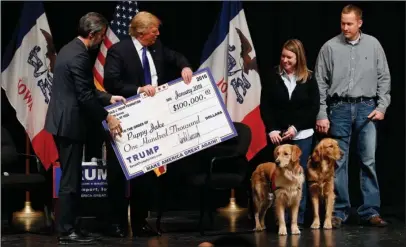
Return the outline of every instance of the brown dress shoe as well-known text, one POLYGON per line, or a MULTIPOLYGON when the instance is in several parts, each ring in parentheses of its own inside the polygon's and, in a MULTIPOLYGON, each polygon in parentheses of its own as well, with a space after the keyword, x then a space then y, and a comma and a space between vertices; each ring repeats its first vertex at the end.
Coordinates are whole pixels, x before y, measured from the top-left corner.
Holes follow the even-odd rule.
POLYGON ((366 223, 366 225, 378 227, 384 227, 388 225, 388 223, 379 216, 373 216, 373 217, 369 219, 366 223))

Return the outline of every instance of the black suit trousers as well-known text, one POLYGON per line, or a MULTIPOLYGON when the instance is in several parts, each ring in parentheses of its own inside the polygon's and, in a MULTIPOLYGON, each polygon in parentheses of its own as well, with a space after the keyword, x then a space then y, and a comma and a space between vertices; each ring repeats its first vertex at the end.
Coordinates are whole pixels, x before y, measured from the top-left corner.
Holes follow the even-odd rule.
POLYGON ((148 215, 148 211, 153 209, 153 206, 161 206, 163 203, 163 192, 165 177, 166 174, 159 177, 152 171, 138 177, 133 178, 129 181, 130 187, 130 196, 129 201, 126 197, 126 192, 128 184, 121 166, 118 161, 110 142, 106 143, 107 159, 108 196, 110 209, 109 216, 111 224, 118 224, 125 227, 127 226, 128 212, 128 204, 130 201, 131 209, 130 213, 131 217, 131 223, 133 231, 136 231, 143 226, 148 215))
POLYGON ((123 226, 127 226, 127 213, 128 201, 126 198, 127 183, 122 169, 113 150, 110 142, 106 142, 107 168, 108 195, 109 209, 109 215, 108 217, 111 224, 118 224, 123 226))
POLYGON ((83 151, 83 142, 60 136, 53 136, 58 150, 61 171, 61 175, 59 191, 59 203, 60 213, 57 227, 59 232, 62 234, 68 234, 77 229, 77 219, 81 195, 81 189, 82 169, 81 167, 83 151))

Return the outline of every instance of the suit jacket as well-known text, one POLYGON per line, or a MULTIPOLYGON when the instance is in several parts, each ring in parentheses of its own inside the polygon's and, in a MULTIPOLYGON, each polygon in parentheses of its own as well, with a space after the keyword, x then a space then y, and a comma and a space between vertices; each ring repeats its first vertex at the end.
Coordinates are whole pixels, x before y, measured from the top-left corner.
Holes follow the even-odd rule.
MULTIPOLYGON (((143 69, 142 64, 132 39, 123 39, 110 47, 107 53, 104 68, 104 88, 110 93, 114 95, 120 95, 127 98, 136 95, 139 87, 145 86, 143 69)), ((158 76, 158 85, 161 85, 167 82, 165 78, 165 64, 166 62, 174 64, 179 68, 190 67, 188 60, 181 54, 163 46, 161 42, 157 39, 156 43, 148 48, 151 54, 158 76)))
POLYGON ((274 130, 278 130, 285 131, 292 124, 298 132, 305 129, 314 128, 316 123, 316 119, 320 105, 319 101, 320 97, 318 86, 313 73, 310 74, 310 78, 306 82, 302 83, 298 81, 296 86, 291 95, 291 99, 289 99, 289 92, 281 76, 277 67, 272 70, 270 81, 263 83, 261 93, 260 109, 262 118, 264 122, 267 134, 274 130))
POLYGON ((95 86, 92 71, 92 65, 89 54, 86 47, 79 38, 75 38, 61 49, 55 61, 54 74, 50 103, 49 104, 45 124, 45 129, 49 132, 54 135, 67 137, 74 140, 84 140, 86 127, 85 118, 90 117, 99 123, 106 119, 108 113, 103 107, 103 105, 108 105, 111 95, 97 90, 95 86))

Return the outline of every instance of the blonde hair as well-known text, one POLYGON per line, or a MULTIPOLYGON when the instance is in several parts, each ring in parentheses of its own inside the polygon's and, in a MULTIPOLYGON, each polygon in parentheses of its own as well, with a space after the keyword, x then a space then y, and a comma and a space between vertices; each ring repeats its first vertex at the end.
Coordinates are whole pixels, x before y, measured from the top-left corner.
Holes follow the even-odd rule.
MULTIPOLYGON (((299 82, 300 81, 305 82, 309 79, 311 71, 307 68, 307 64, 306 59, 305 52, 302 42, 297 39, 290 39, 283 44, 282 50, 285 49, 292 52, 296 55, 296 61, 297 59, 295 74, 296 72, 297 81, 299 82)), ((279 65, 279 71, 283 71, 282 60, 279 65)))
POLYGON ((152 26, 158 26, 162 23, 161 22, 156 16, 146 11, 141 11, 134 16, 130 24, 129 30, 129 34, 132 36, 137 37, 145 33, 152 26))
POLYGON ((357 17, 361 20, 362 20, 362 14, 363 16, 362 10, 358 7, 354 5, 348 4, 350 5, 347 5, 343 8, 341 13, 344 14, 349 14, 353 12, 356 16, 357 17))

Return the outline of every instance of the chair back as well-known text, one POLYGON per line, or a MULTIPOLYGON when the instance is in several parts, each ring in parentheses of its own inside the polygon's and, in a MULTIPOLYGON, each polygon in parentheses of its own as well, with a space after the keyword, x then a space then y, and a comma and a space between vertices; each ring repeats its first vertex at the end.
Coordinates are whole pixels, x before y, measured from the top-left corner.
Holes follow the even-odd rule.
POLYGON ((235 137, 237 141, 235 150, 236 154, 242 155, 246 155, 246 154, 251 143, 252 138, 252 134, 250 128, 246 125, 242 123, 238 122, 233 122, 238 135, 239 136, 235 137))
POLYGON ((2 171, 9 172, 10 172, 9 168, 10 169, 16 166, 18 161, 18 157, 16 147, 11 135, 7 129, 3 126, 1 126, 1 165, 2 171))
POLYGON ((238 135, 237 136, 215 146, 213 148, 211 152, 214 162, 211 167, 213 173, 235 173, 244 174, 247 168, 247 162, 246 155, 251 142, 252 136, 250 128, 246 125, 242 123, 238 122, 233 122, 235 128, 238 135))

